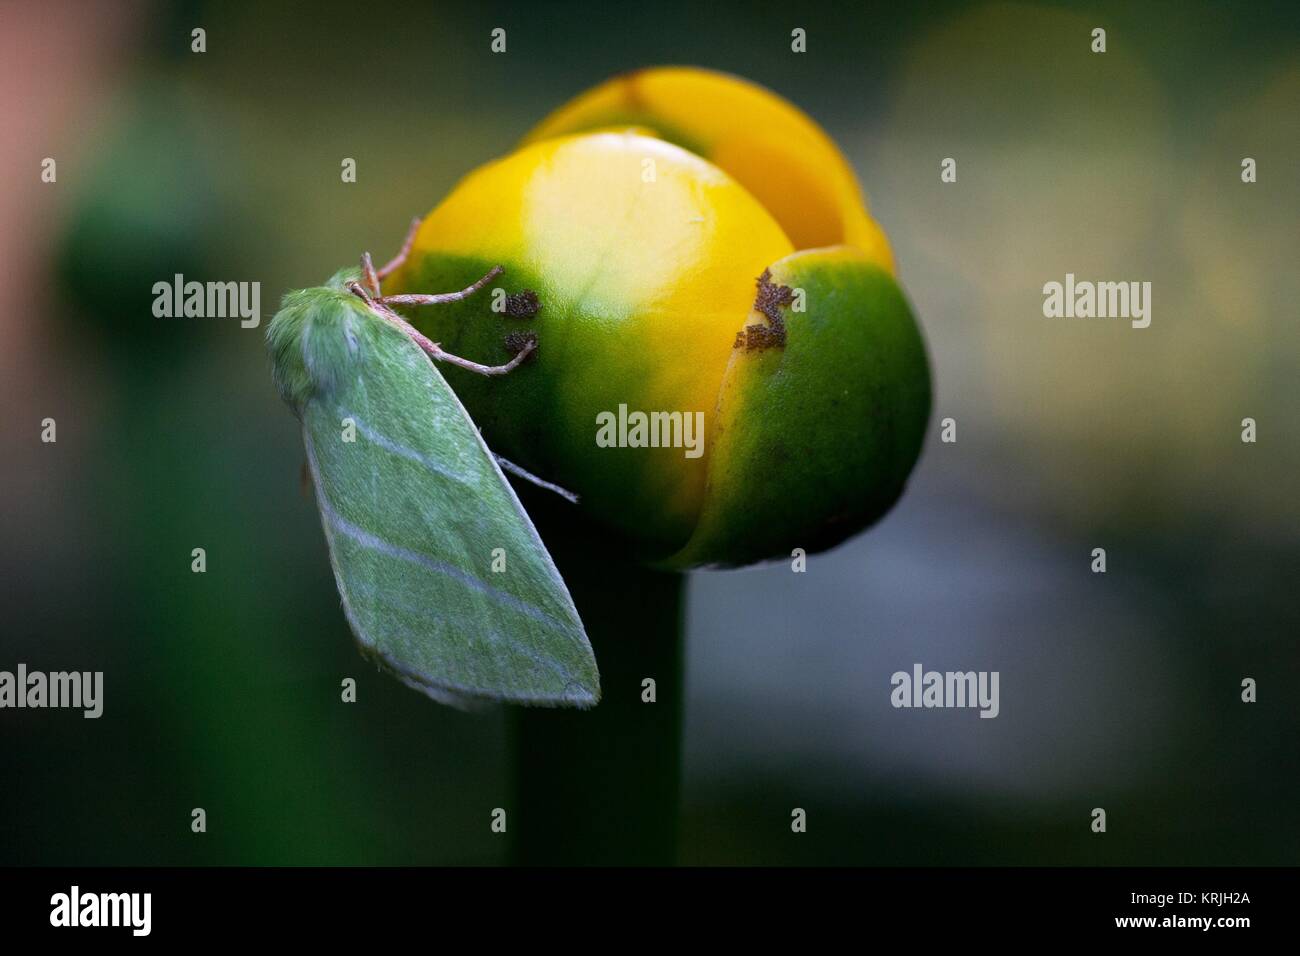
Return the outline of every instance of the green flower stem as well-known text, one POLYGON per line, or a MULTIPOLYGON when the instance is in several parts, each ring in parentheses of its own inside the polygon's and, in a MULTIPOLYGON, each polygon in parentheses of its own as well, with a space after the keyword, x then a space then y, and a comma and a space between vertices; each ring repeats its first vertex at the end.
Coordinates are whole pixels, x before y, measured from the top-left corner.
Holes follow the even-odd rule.
POLYGON ((573 597, 598 660, 602 701, 591 710, 513 708, 516 794, 509 824, 515 863, 538 865, 671 865, 675 860, 681 754, 683 597, 684 575, 650 570, 612 553, 608 540, 578 518, 576 509, 549 493, 528 489, 520 492, 573 597), (655 703, 643 702, 643 680, 655 680, 655 703))

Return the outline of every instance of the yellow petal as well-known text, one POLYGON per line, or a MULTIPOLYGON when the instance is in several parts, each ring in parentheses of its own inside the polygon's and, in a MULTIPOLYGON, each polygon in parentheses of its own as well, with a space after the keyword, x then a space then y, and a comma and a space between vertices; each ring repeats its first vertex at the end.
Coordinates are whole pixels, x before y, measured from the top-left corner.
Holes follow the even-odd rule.
POLYGON ((893 273, 894 261, 883 231, 870 216, 854 173, 836 145, 816 123, 789 102, 762 87, 728 74, 688 67, 667 67, 641 70, 618 76, 584 93, 550 115, 525 138, 526 143, 575 132, 633 124, 654 130, 658 135, 711 161, 747 188, 783 227, 797 250, 843 244, 859 247, 865 257, 893 273))

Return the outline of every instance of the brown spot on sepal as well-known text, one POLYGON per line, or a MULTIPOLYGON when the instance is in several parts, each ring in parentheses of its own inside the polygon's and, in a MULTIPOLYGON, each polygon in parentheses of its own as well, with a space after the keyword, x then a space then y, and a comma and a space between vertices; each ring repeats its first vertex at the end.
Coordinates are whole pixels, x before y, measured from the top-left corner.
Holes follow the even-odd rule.
POLYGON ((525 362, 531 361, 535 359, 539 350, 537 333, 532 331, 524 332, 511 332, 504 337, 503 344, 512 356, 522 351, 529 345, 533 345, 533 349, 525 362))
POLYGON ((747 351, 763 350, 769 348, 783 348, 786 343, 786 333, 783 327, 779 329, 773 327, 760 325, 749 325, 737 332, 734 348, 742 348, 747 351))
POLYGON ((541 304, 537 293, 532 290, 522 290, 524 291, 506 296, 504 314, 512 318, 529 319, 536 315, 541 310, 541 304))
POLYGON ((737 333, 734 346, 749 351, 771 348, 785 348, 787 331, 781 309, 790 305, 793 300, 793 291, 791 287, 774 283, 771 278, 770 269, 766 269, 756 281, 757 291, 753 308, 768 318, 769 326, 749 325, 737 333))

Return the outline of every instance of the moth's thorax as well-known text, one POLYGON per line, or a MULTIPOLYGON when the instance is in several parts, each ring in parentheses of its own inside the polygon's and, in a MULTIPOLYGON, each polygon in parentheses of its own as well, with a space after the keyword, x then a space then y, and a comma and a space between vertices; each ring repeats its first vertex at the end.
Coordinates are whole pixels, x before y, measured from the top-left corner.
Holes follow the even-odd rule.
POLYGON ((360 360, 379 320, 363 300, 347 289, 347 284, 356 280, 357 269, 339 271, 323 286, 299 290, 287 294, 267 333, 267 346, 272 359, 274 378, 282 396, 291 406, 298 407, 313 397, 330 393, 351 367, 360 360))

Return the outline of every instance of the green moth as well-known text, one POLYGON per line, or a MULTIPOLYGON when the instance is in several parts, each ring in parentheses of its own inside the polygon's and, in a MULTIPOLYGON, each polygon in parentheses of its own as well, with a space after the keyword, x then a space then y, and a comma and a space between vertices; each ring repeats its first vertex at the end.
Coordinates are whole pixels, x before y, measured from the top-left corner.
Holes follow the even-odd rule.
POLYGON ((400 265, 414 237, 416 222, 400 255, 379 271, 364 254, 360 268, 340 270, 324 286, 288 292, 266 333, 276 386, 301 423, 307 462, 344 611, 362 654, 404 683, 441 702, 462 706, 488 700, 540 705, 592 706, 599 698, 599 677, 593 653, 568 590, 514 491, 463 406, 432 362, 434 358, 490 375, 506 374, 532 354, 534 338, 506 365, 484 366, 444 352, 391 309, 392 305, 445 303, 473 294, 502 272, 499 266, 465 290, 437 295, 382 297, 380 280, 400 265))

